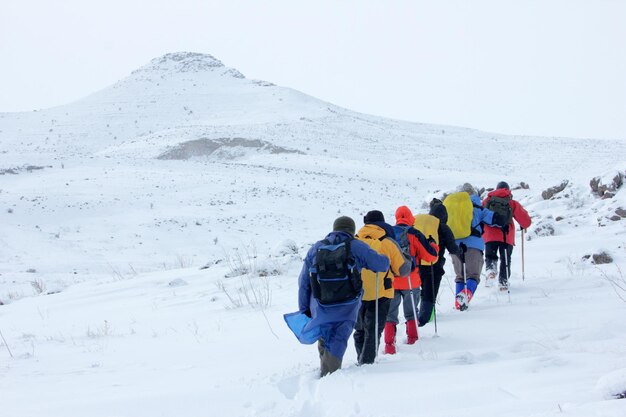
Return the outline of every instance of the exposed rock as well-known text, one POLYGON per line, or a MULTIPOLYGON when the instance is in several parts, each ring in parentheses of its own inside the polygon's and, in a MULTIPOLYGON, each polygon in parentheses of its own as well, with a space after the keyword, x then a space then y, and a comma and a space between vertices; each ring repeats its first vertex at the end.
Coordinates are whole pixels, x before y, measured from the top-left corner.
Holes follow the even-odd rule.
POLYGON ((605 264, 612 263, 613 259, 609 254, 605 252, 600 252, 602 253, 594 254, 592 255, 592 259, 594 264, 605 264))
POLYGON ((547 189, 542 192, 542 198, 545 200, 551 199, 557 194, 561 192, 566 188, 569 183, 569 181, 568 180, 564 180, 561 184, 547 189))
POLYGON ((511 189, 511 190, 528 189, 530 188, 528 184, 524 182, 520 182, 518 185, 514 185, 511 189))
POLYGON ((615 172, 608 175, 596 177, 590 180, 590 186, 594 194, 603 199, 611 198, 614 197, 617 190, 621 188, 623 184, 624 180, 624 172, 620 171, 619 172, 615 172))
POLYGON ((291 153, 303 154, 303 152, 274 145, 268 142, 257 139, 231 138, 210 139, 202 138, 181 143, 158 156, 157 159, 166 160, 186 160, 195 157, 212 155, 216 152, 229 148, 248 148, 272 154, 291 153))
POLYGON ((561 216, 557 216, 555 219, 555 221, 559 222, 560 221, 564 220, 564 217, 561 216))
POLYGON ((616 215, 622 218, 625 218, 626 216, 626 210, 620 207, 616 209, 615 212, 616 215))

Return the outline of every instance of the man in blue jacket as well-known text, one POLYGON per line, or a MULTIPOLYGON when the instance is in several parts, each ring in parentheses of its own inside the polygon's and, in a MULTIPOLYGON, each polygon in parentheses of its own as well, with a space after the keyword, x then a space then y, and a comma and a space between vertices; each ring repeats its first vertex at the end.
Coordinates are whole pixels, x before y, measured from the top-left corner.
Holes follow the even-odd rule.
POLYGON ((354 328, 361 302, 362 290, 360 272, 363 267, 376 272, 386 272, 389 268, 389 260, 386 256, 378 254, 366 244, 354 239, 355 229, 355 222, 349 217, 343 216, 334 220, 333 231, 324 240, 316 242, 307 253, 299 278, 299 311, 285 316, 287 323, 302 343, 311 344, 318 341, 322 377, 341 368, 342 360, 346 350, 348 341, 354 328), (316 259, 319 247, 327 247, 338 246, 343 243, 348 243, 350 260, 357 279, 361 285, 355 297, 336 303, 324 303, 315 296, 315 292, 312 286, 312 273, 315 274, 318 263, 316 259), (311 319, 305 319, 305 325, 301 328, 295 329, 292 319, 298 317, 302 319, 305 315, 311 319))
POLYGON ((482 238, 483 231, 482 224, 493 225, 500 225, 503 220, 499 218, 497 214, 492 211, 482 207, 482 202, 472 187, 466 184, 468 187, 464 186, 463 190, 469 194, 473 205, 473 213, 471 225, 471 235, 465 238, 455 240, 455 242, 460 249, 459 253, 452 255, 452 259, 456 277, 456 295, 455 308, 462 311, 466 310, 470 301, 474 294, 478 286, 484 262, 483 254, 484 250, 484 242, 482 238))

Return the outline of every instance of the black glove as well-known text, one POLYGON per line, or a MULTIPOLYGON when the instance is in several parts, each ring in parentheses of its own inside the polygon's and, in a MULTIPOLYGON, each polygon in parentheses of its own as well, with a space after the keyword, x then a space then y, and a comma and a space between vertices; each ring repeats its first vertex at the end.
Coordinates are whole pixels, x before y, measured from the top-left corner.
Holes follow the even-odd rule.
POLYGON ((307 309, 307 310, 303 312, 303 314, 310 318, 311 318, 311 313, 310 309, 307 309))
POLYGON ((384 278, 383 283, 385 291, 386 290, 388 290, 392 288, 392 278, 384 278))
POLYGON ((467 251, 467 247, 465 243, 460 243, 459 246, 461 254, 463 254, 467 251))

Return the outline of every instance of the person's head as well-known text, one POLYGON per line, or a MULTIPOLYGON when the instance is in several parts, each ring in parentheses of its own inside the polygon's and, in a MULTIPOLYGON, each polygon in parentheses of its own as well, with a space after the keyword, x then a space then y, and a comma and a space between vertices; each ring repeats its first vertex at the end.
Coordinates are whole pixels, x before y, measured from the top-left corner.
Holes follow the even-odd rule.
POLYGON ((333 224, 333 231, 340 231, 348 233, 352 236, 354 236, 356 231, 356 227, 355 223, 353 219, 347 216, 341 216, 336 219, 333 224))
POLYGON ((505 189, 510 190, 508 183, 504 181, 501 181, 497 184, 496 189, 505 189))
POLYGON ((429 214, 430 214, 436 217, 441 221, 439 222, 446 224, 448 219, 448 215, 446 207, 441 203, 437 204, 435 204, 431 206, 429 214))
POLYGON ((461 186, 460 191, 465 192, 467 192, 470 196, 476 194, 478 194, 477 190, 469 183, 465 183, 461 186))
POLYGON ((384 216, 382 212, 378 210, 373 210, 371 211, 370 211, 365 215, 363 220, 365 224, 369 224, 377 222, 385 222, 384 216))

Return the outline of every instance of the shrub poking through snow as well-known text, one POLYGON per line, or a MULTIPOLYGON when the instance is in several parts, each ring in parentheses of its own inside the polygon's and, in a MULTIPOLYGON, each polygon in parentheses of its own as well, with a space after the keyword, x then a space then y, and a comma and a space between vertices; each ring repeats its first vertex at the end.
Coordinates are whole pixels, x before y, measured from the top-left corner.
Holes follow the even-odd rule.
POLYGON ((552 216, 548 216, 540 219, 531 227, 527 236, 527 240, 529 240, 540 237, 551 236, 555 235, 556 231, 556 222, 552 216))
POLYGON ((608 253, 603 251, 597 254, 593 254, 592 257, 593 263, 597 265, 600 264, 605 264, 612 263, 613 259, 608 253))

